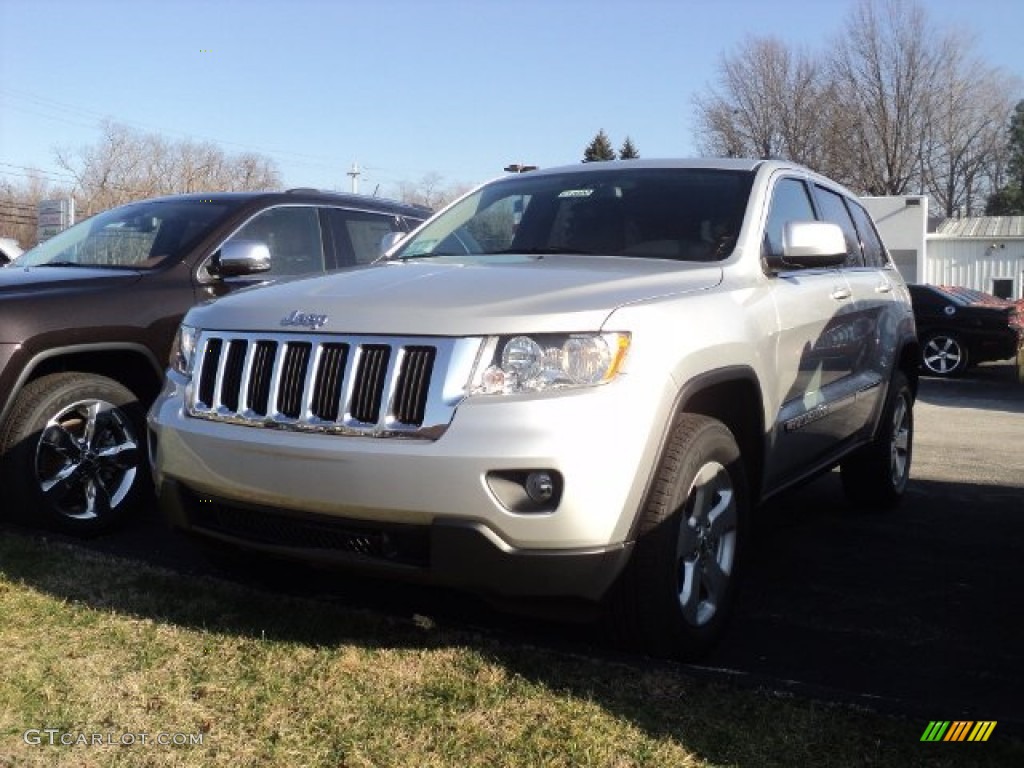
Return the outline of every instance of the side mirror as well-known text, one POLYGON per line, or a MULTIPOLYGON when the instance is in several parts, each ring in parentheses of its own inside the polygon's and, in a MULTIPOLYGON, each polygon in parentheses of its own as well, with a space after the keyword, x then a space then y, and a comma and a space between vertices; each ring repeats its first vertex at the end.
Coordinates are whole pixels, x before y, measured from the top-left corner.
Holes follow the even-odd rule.
POLYGON ((238 239, 225 242, 218 253, 214 258, 214 273, 220 277, 230 277, 256 274, 269 271, 271 267, 271 255, 268 246, 260 241, 238 239))
POLYGON ((393 248, 407 236, 405 232, 392 232, 385 234, 381 239, 379 245, 379 253, 382 257, 393 248))
POLYGON ((841 265, 848 257, 846 241, 842 229, 834 223, 817 221, 789 221, 783 226, 782 253, 770 255, 767 260, 770 267, 777 270, 791 267, 804 268, 818 268, 841 265))

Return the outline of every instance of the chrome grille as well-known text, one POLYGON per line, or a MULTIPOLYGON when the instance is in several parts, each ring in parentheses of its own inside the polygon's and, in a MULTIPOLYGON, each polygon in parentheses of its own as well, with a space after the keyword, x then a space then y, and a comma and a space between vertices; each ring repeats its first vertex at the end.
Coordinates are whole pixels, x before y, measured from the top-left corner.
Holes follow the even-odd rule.
POLYGON ((437 438, 450 421, 455 407, 464 395, 464 386, 481 339, 362 337, 307 334, 250 334, 203 332, 197 348, 194 378, 188 390, 188 412, 193 417, 258 426, 364 435, 437 438))

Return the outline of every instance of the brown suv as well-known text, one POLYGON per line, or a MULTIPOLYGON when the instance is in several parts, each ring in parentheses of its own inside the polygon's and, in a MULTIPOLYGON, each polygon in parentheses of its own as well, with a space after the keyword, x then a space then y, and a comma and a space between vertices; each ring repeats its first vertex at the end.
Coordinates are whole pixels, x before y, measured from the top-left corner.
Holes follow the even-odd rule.
POLYGON ((182 316, 191 305, 243 288, 290 276, 314 274, 373 261, 379 254, 383 240, 412 230, 430 211, 373 197, 294 190, 286 192, 191 194, 135 202, 92 217, 27 252, 0 271, 0 472, 4 490, 3 510, 23 520, 48 524, 69 532, 86 533, 100 530, 122 518, 149 484, 143 440, 143 414, 159 390, 171 343, 182 316))

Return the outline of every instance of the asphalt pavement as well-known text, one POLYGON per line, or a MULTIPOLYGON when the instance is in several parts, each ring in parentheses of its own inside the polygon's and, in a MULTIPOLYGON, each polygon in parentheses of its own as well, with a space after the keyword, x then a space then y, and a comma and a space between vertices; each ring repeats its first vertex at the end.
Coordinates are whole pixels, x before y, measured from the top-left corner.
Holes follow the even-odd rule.
POLYGON ((1024 464, 1024 384, 1018 383, 1012 365, 984 366, 957 380, 922 379, 915 411, 915 441, 910 485, 904 503, 894 511, 860 511, 845 502, 837 472, 820 479, 761 509, 752 554, 734 624, 724 642, 706 663, 718 672, 766 686, 836 700, 847 700, 930 720, 997 720, 1002 728, 1024 729, 1024 464))

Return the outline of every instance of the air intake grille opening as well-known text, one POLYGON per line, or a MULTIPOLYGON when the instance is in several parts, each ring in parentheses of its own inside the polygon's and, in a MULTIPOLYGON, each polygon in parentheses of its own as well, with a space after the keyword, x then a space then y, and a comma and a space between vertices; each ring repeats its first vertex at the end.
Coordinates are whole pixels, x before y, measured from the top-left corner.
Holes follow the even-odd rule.
POLYGON ((422 423, 436 351, 433 347, 418 346, 405 348, 405 363, 399 376, 395 398, 394 413, 398 421, 407 424, 417 424, 422 423))
POLYGON ((383 385, 390 356, 390 347, 379 345, 368 345, 363 348, 356 376, 352 401, 352 416, 359 421, 366 423, 375 423, 379 419, 381 402, 383 394, 383 385))

